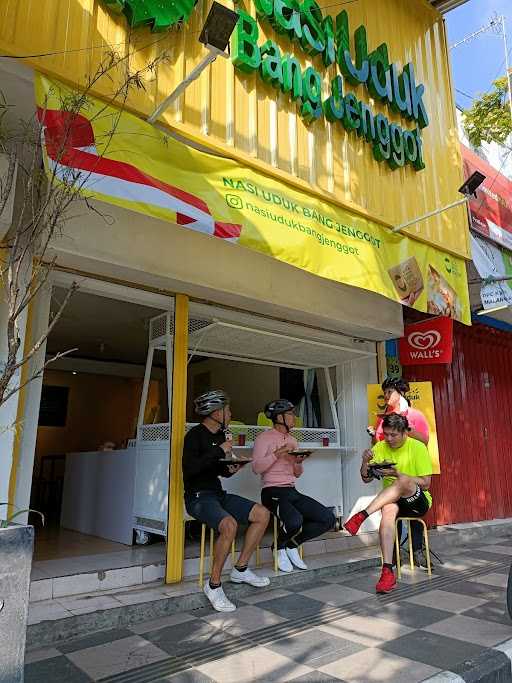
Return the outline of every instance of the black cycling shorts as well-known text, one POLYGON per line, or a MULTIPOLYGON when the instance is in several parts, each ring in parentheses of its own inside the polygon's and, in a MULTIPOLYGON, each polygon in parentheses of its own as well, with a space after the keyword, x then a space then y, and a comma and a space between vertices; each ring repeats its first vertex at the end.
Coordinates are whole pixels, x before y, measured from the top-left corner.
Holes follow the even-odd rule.
POLYGON ((399 508, 398 517, 423 517, 428 511, 430 507, 430 503, 423 490, 422 491, 418 484, 415 493, 408 497, 398 499, 397 504, 399 508))

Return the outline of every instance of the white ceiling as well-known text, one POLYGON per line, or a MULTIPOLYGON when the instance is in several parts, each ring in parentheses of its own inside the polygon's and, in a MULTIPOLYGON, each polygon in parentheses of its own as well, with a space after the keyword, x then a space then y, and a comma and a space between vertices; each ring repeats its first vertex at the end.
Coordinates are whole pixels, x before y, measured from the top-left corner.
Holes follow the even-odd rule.
MULTIPOLYGON (((48 353, 53 354, 73 348, 79 349, 73 355, 78 357, 99 360, 141 364, 145 363, 148 345, 148 320, 162 312, 159 309, 97 296, 78 291, 69 302, 50 336, 48 344, 48 353)), ((51 311, 55 313, 65 296, 65 290, 56 286, 52 291, 51 311)))

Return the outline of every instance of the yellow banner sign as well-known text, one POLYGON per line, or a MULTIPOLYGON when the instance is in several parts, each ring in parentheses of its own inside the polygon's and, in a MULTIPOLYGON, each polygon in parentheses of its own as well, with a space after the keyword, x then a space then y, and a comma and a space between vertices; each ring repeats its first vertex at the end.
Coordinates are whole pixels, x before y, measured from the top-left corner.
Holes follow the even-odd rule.
MULTIPOLYGON (((410 392, 407 396, 412 406, 423 413, 427 421, 429 428, 429 439, 428 448, 432 461, 434 475, 440 473, 440 466, 436 424, 432 386, 432 382, 410 382, 410 392)), ((370 384, 367 386, 368 408, 368 425, 375 425, 378 417, 386 408, 386 404, 380 384, 370 384)))
POLYGON ((296 189, 234 161, 202 152, 170 137, 141 119, 88 97, 80 116, 74 116, 71 123, 62 103, 71 101, 66 87, 39 75, 36 79, 36 96, 40 116, 45 123, 46 164, 64 182, 78 183, 87 195, 250 248, 325 278, 371 291, 422 311, 449 316, 469 324, 470 312, 465 265, 463 260, 401 235, 332 204, 303 194, 296 189), (64 143, 65 154, 58 155, 64 143))

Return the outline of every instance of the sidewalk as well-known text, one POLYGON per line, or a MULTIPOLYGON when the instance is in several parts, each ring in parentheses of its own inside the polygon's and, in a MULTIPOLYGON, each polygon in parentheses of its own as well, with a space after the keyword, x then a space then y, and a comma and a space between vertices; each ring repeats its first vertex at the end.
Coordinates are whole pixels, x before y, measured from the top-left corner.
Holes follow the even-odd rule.
POLYGON ((121 629, 104 631, 52 647, 27 653, 25 683, 84 683, 92 681, 123 683, 225 683, 295 681, 299 683, 321 683, 345 681, 349 683, 413 683, 434 677, 432 681, 512 681, 510 659, 500 650, 512 650, 503 644, 512 639, 512 624, 506 612, 505 590, 512 551, 507 539, 493 540, 443 553, 444 565, 437 568, 431 580, 423 571, 405 572, 398 588, 387 596, 375 596, 376 569, 341 575, 264 591, 255 589, 236 601, 239 607, 235 613, 221 615, 205 607, 121 629), (443 670, 455 673, 455 677, 438 676, 443 670))

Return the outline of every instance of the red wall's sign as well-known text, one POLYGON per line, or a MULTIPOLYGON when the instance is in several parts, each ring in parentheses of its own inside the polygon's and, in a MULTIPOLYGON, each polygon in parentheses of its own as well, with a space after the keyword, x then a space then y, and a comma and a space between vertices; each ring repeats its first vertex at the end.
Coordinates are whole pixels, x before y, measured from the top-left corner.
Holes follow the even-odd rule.
POLYGON ((437 364, 441 363, 448 364, 452 362, 453 336, 453 319, 442 317, 405 326, 404 336, 399 341, 399 354, 401 365, 407 365, 437 364))
POLYGON ((469 226, 475 231, 503 246, 512 249, 512 182, 465 146, 461 145, 465 177, 468 178, 476 169, 486 175, 486 179, 478 190, 476 199, 471 199, 469 205, 471 217, 469 226))

